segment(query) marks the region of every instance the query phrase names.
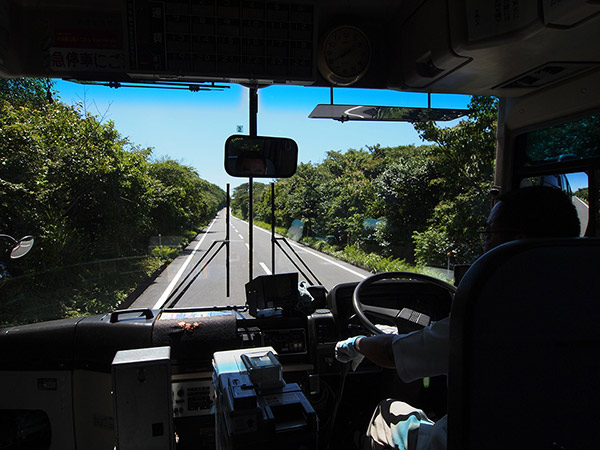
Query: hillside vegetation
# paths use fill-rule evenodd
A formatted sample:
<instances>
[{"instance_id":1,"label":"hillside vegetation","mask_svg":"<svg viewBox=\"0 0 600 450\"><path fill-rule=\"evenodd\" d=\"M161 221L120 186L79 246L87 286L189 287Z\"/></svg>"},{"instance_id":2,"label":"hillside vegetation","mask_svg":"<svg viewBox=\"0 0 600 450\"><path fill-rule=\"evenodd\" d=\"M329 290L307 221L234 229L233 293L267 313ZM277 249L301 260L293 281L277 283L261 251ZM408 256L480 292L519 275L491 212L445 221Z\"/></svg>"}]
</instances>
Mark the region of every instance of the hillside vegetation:
<instances>
[{"instance_id":1,"label":"hillside vegetation","mask_svg":"<svg viewBox=\"0 0 600 450\"><path fill-rule=\"evenodd\" d=\"M497 99L474 96L470 104L471 113L452 127L441 127L430 121L413 125L427 145L390 147L370 146L365 149L350 149L344 152L330 151L321 163L301 163L294 177L277 180L275 184L276 226L291 230L289 234L308 243L322 242L316 246L328 245L330 251L360 252L379 255L383 260L391 258L421 265L445 266L474 261L481 254L481 244L477 231L483 224L491 206L490 190L493 180L496 138ZM271 186L254 182L255 218L263 222L271 224ZM248 213L248 184L234 188L232 206L237 214L246 218Z\"/></svg>"},{"instance_id":2,"label":"hillside vegetation","mask_svg":"<svg viewBox=\"0 0 600 450\"><path fill-rule=\"evenodd\" d=\"M163 263L171 251L157 248L159 235L165 238L160 240L176 247L197 235L224 203L226 194L222 189L200 178L195 169L168 158L152 159L152 149L139 147L118 133L111 121L104 122L85 112L85 104L69 106L52 98L52 83L45 80L0 80L0 233L19 238L27 234L35 237L35 247L26 258L11 260L7 258L8 240L0 241L2 272L0 279L0 316L33 315L38 319L107 311L118 306L137 284Z\"/></svg>"}]
</instances>

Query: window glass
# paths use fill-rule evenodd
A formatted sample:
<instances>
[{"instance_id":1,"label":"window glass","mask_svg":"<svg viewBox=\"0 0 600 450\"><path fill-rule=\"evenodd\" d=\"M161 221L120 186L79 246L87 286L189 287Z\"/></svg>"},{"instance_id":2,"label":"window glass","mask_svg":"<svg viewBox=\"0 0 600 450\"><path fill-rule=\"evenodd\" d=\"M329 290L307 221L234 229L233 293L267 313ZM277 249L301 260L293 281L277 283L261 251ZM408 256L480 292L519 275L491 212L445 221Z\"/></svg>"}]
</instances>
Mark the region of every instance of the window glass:
<instances>
[{"instance_id":1,"label":"window glass","mask_svg":"<svg viewBox=\"0 0 600 450\"><path fill-rule=\"evenodd\" d=\"M600 156L600 115L593 115L584 118L528 133L525 136L525 165L535 165L591 158Z\"/></svg>"},{"instance_id":2,"label":"window glass","mask_svg":"<svg viewBox=\"0 0 600 450\"><path fill-rule=\"evenodd\" d=\"M521 187L527 186L540 185L555 187L561 189L571 196L574 206L575 204L580 221L581 228L580 235L584 236L588 226L589 218L589 208L588 191L589 183L587 174L583 172L560 174L548 174L535 177L530 177L526 178L521 181Z\"/></svg>"},{"instance_id":3,"label":"window glass","mask_svg":"<svg viewBox=\"0 0 600 450\"><path fill-rule=\"evenodd\" d=\"M577 210L581 226L581 235L583 236L588 228L589 218L589 191L587 174L579 172L579 173L566 174L566 178L567 178L571 187L573 194L572 200Z\"/></svg>"}]
</instances>

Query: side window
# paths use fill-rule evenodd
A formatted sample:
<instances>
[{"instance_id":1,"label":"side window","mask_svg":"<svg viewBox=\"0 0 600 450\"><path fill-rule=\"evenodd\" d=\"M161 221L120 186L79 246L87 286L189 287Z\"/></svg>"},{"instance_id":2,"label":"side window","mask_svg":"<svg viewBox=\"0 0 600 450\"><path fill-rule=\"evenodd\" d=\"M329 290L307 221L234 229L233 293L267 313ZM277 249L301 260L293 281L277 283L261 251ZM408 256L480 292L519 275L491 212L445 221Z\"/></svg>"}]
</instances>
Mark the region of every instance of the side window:
<instances>
[{"instance_id":1,"label":"side window","mask_svg":"<svg viewBox=\"0 0 600 450\"><path fill-rule=\"evenodd\" d=\"M577 210L581 226L581 236L587 235L586 234L589 222L589 186L587 173L579 172L578 173L566 174L565 176L572 190L572 200Z\"/></svg>"},{"instance_id":2,"label":"side window","mask_svg":"<svg viewBox=\"0 0 600 450\"><path fill-rule=\"evenodd\" d=\"M596 112L586 116L568 119L561 123L556 123L528 131L518 136L516 165L517 179L521 179L521 185L544 185L559 188L570 195L579 215L582 236L600 236L600 113Z\"/></svg>"},{"instance_id":3,"label":"side window","mask_svg":"<svg viewBox=\"0 0 600 450\"><path fill-rule=\"evenodd\" d=\"M551 186L562 190L571 196L573 204L575 205L579 218L581 226L580 236L586 235L589 222L589 176L584 172L575 172L577 173L557 174L548 174L532 177L523 178L521 182L521 187L527 186L538 185Z\"/></svg>"},{"instance_id":4,"label":"side window","mask_svg":"<svg viewBox=\"0 0 600 450\"><path fill-rule=\"evenodd\" d=\"M530 132L525 135L524 164L531 167L540 166L556 163L566 163L576 161L588 160L600 157L600 115L593 115Z\"/></svg>"}]
</instances>

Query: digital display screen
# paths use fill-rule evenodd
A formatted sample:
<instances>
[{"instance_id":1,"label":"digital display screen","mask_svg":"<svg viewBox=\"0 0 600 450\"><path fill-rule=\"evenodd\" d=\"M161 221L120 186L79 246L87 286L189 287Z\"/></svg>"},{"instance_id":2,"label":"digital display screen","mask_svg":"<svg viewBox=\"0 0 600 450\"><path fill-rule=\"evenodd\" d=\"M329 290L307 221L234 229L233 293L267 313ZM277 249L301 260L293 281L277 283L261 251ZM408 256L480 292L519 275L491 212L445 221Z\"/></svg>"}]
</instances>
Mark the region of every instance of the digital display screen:
<instances>
[{"instance_id":1,"label":"digital display screen","mask_svg":"<svg viewBox=\"0 0 600 450\"><path fill-rule=\"evenodd\" d=\"M314 79L313 59L315 48L314 6L308 3L295 3L264 1L226 0L182 0L176 1L128 0L128 25L130 64L131 70L202 76L237 77L260 79L276 79L280 77L299 81Z\"/></svg>"}]
</instances>

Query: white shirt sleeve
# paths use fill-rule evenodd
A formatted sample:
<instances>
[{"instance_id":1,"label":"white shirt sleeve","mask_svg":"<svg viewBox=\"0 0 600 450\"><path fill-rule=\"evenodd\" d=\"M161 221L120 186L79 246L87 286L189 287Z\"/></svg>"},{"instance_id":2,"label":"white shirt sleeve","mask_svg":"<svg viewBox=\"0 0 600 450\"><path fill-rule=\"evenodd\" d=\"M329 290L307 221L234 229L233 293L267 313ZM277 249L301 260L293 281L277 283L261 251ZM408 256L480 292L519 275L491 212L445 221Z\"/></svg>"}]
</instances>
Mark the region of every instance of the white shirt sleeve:
<instances>
[{"instance_id":1,"label":"white shirt sleeve","mask_svg":"<svg viewBox=\"0 0 600 450\"><path fill-rule=\"evenodd\" d=\"M402 381L409 382L422 378L445 374L448 372L449 345L449 318L445 318L423 329L407 334L395 336L392 345L397 372Z\"/></svg>"}]
</instances>

